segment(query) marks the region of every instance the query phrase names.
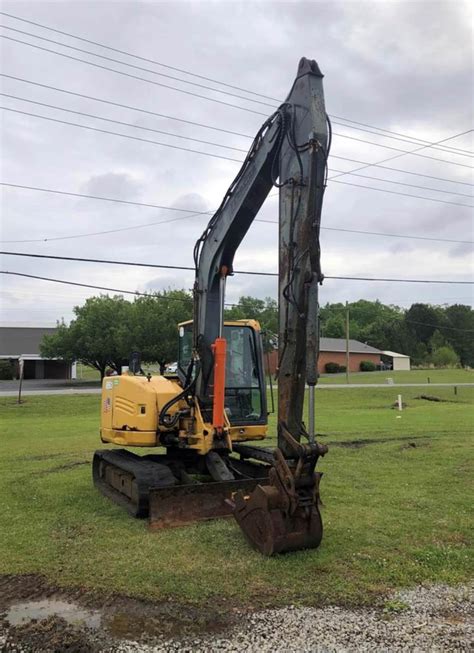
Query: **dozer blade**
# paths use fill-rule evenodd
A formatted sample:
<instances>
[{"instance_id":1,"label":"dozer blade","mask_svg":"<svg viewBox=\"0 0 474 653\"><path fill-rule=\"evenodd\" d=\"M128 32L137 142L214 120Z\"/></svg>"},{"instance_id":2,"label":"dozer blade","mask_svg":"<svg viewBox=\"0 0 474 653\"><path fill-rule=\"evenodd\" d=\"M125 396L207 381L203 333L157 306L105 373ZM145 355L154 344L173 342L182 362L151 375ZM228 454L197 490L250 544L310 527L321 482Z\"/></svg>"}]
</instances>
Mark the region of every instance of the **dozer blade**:
<instances>
[{"instance_id":1,"label":"dozer blade","mask_svg":"<svg viewBox=\"0 0 474 653\"><path fill-rule=\"evenodd\" d=\"M274 485L260 485L247 497L240 491L235 496L234 516L250 544L267 557L275 554L309 548L317 548L321 542L323 533L322 521L318 506L314 505L297 507L293 514L289 514L283 505L279 491Z\"/></svg>"},{"instance_id":2,"label":"dozer blade","mask_svg":"<svg viewBox=\"0 0 474 653\"><path fill-rule=\"evenodd\" d=\"M200 483L170 487L152 488L149 493L149 526L151 530L181 526L205 520L232 516L232 505L230 500L235 492L242 492L246 494L253 491L259 483L266 483L266 478L250 479Z\"/></svg>"}]
</instances>

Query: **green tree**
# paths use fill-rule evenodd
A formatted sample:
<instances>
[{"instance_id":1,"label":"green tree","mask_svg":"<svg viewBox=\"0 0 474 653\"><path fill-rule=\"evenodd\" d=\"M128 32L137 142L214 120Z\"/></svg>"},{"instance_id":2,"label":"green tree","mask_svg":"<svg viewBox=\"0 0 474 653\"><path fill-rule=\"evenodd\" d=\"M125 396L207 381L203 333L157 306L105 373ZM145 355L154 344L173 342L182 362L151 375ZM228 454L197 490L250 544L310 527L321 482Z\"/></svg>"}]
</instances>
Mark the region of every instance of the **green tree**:
<instances>
[{"instance_id":1,"label":"green tree","mask_svg":"<svg viewBox=\"0 0 474 653\"><path fill-rule=\"evenodd\" d=\"M264 345L266 350L273 348L273 343L279 330L278 323L278 304L273 298L260 299L249 296L244 296L239 299L238 304L225 310L225 320L254 319L258 321L264 333Z\"/></svg>"},{"instance_id":2,"label":"green tree","mask_svg":"<svg viewBox=\"0 0 474 653\"><path fill-rule=\"evenodd\" d=\"M129 332L126 337L126 346L129 352L135 350L141 352L143 360L149 362L158 362L162 374L166 364L177 359L178 349L178 323L192 319L192 313L193 303L191 294L184 290L168 290L152 296L140 297L135 300L132 310L132 321Z\"/></svg>"},{"instance_id":3,"label":"green tree","mask_svg":"<svg viewBox=\"0 0 474 653\"><path fill-rule=\"evenodd\" d=\"M447 328L443 331L443 335L459 356L461 364L464 366L474 367L474 311L470 306L458 304L446 307L445 312L446 324Z\"/></svg>"},{"instance_id":4,"label":"green tree","mask_svg":"<svg viewBox=\"0 0 474 653\"><path fill-rule=\"evenodd\" d=\"M58 324L56 333L43 338L40 348L42 356L63 358L68 361L76 360L96 368L103 378L107 365L120 373L122 364L126 361L128 354L122 347L122 333L126 331L130 316L130 303L121 296L103 296L88 298L83 306L75 306L74 311L75 317L68 326L63 322Z\"/></svg>"},{"instance_id":5,"label":"green tree","mask_svg":"<svg viewBox=\"0 0 474 653\"><path fill-rule=\"evenodd\" d=\"M438 328L433 334L428 343L428 347L433 353L438 349L446 345L447 344L446 340L444 336Z\"/></svg>"},{"instance_id":6,"label":"green tree","mask_svg":"<svg viewBox=\"0 0 474 653\"><path fill-rule=\"evenodd\" d=\"M345 337L345 319L343 314L336 314L329 317L322 323L322 327L321 331L323 337L334 338L341 338Z\"/></svg>"},{"instance_id":7,"label":"green tree","mask_svg":"<svg viewBox=\"0 0 474 653\"><path fill-rule=\"evenodd\" d=\"M162 371L166 363L176 359L178 335L177 324L192 317L192 297L186 290L169 290L149 296L137 298L134 302L127 301L121 296L100 296L87 299L84 305L73 308L75 317L68 326L63 322L59 323L55 334L44 337L41 347L41 354L48 358L59 357L71 362L75 360L98 369L103 379L107 367L111 367L120 374L122 365L126 364L132 351L140 351L144 362L158 362Z\"/></svg>"},{"instance_id":8,"label":"green tree","mask_svg":"<svg viewBox=\"0 0 474 653\"><path fill-rule=\"evenodd\" d=\"M435 350L432 355L432 361L435 367L453 367L459 364L459 358L455 351L454 351L452 347L445 345Z\"/></svg>"}]
</instances>

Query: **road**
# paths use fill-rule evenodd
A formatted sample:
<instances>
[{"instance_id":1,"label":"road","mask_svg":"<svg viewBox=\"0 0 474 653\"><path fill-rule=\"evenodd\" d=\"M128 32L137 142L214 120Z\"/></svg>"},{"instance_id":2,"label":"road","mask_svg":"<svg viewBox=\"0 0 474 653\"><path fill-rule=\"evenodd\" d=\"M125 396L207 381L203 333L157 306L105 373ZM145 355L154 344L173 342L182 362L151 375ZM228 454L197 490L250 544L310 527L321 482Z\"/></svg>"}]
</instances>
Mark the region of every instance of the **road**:
<instances>
[{"instance_id":1,"label":"road","mask_svg":"<svg viewBox=\"0 0 474 653\"><path fill-rule=\"evenodd\" d=\"M60 395L83 394L100 394L101 388L94 383L62 384L57 381L25 381L23 385L22 396L41 395ZM417 383L389 384L385 383L371 384L318 384L317 389L321 390L331 389L380 388L429 387L427 388L446 387L473 387L474 383ZM18 381L0 381L0 397L18 396Z\"/></svg>"}]
</instances>

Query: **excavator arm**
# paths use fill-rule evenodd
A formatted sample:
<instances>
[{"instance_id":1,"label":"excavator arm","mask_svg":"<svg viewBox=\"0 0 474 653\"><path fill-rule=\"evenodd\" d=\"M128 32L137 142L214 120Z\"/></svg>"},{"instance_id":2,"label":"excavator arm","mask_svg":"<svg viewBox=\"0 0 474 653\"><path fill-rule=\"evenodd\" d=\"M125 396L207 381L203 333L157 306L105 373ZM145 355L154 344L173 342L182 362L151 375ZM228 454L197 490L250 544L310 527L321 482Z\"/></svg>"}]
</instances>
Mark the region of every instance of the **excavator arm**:
<instances>
[{"instance_id":1,"label":"excavator arm","mask_svg":"<svg viewBox=\"0 0 474 653\"><path fill-rule=\"evenodd\" d=\"M194 292L194 342L201 370L196 383L196 395L203 406L212 403L214 358L212 348L217 338L222 336L226 277L232 273L235 253L272 188L279 187L279 313L278 430L279 446L287 457L296 453L287 433L298 443L303 435L314 436L314 412L310 413L308 434L302 419L305 383L314 388L317 381L318 335L318 286L322 281L319 240L320 221L327 166L328 144L328 124L324 101L322 75L316 62L303 58L300 62L296 78L287 99L264 123L257 134L241 168L219 207L195 245L194 254L196 277Z\"/></svg>"},{"instance_id":2,"label":"excavator arm","mask_svg":"<svg viewBox=\"0 0 474 653\"><path fill-rule=\"evenodd\" d=\"M194 248L196 275L194 291L194 344L200 372L196 375L195 394L201 406L214 406L215 427L219 430L224 422L224 397L225 344L222 340L226 277L232 273L235 253L262 205L273 187L279 187L279 331L278 394L278 441L268 485L259 485L249 496L237 491L233 503L234 515L249 541L263 553L268 554L318 545L322 536L322 525L318 507L320 474L315 472L316 461L328 450L315 441L314 390L318 379L317 362L319 353L318 288L322 281L319 238L322 204L327 174L327 161L330 144L329 123L325 109L321 72L316 62L303 58L299 64L296 78L288 97L260 128L239 172ZM306 383L309 387L309 413L307 427L302 419ZM304 435L309 443L301 443Z\"/></svg>"}]
</instances>

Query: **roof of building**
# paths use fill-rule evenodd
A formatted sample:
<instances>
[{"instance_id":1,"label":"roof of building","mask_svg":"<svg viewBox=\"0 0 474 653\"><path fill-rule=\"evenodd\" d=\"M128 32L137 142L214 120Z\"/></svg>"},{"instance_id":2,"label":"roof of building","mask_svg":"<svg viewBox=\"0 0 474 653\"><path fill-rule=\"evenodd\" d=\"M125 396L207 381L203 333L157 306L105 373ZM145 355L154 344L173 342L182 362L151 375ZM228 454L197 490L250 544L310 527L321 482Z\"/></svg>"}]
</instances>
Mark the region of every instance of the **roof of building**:
<instances>
[{"instance_id":1,"label":"roof of building","mask_svg":"<svg viewBox=\"0 0 474 653\"><path fill-rule=\"evenodd\" d=\"M383 355L394 358L411 358L407 355L387 350L381 352Z\"/></svg>"},{"instance_id":2,"label":"roof of building","mask_svg":"<svg viewBox=\"0 0 474 653\"><path fill-rule=\"evenodd\" d=\"M40 355L40 344L44 335L49 335L56 332L56 328L38 327L0 327L0 356L5 357L10 357L14 358L23 355Z\"/></svg>"},{"instance_id":3,"label":"roof of building","mask_svg":"<svg viewBox=\"0 0 474 653\"><path fill-rule=\"evenodd\" d=\"M341 338L332 338L322 337L320 340L320 350L328 352L346 352L346 340ZM382 354L380 350L361 342L350 338L349 343L349 353Z\"/></svg>"}]
</instances>

